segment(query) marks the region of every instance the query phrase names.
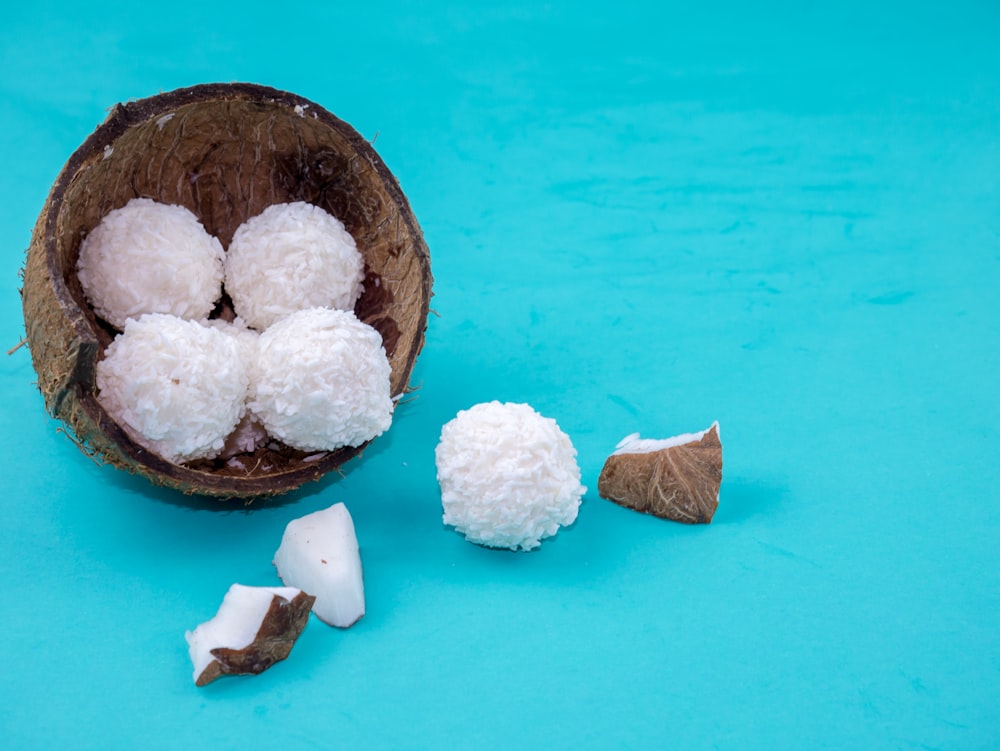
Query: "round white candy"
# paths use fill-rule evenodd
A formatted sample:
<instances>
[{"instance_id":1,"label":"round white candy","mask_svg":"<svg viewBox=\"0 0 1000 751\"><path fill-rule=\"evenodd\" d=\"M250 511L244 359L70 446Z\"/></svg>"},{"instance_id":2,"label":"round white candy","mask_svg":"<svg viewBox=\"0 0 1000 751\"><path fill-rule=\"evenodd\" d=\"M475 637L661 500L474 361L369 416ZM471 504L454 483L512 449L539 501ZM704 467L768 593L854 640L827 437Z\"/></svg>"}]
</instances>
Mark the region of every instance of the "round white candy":
<instances>
[{"instance_id":1,"label":"round white candy","mask_svg":"<svg viewBox=\"0 0 1000 751\"><path fill-rule=\"evenodd\" d=\"M77 266L77 275L87 299L98 315L120 330L127 320L148 313L169 313L187 320L207 317L221 296L223 273L223 250L219 241L205 230L193 213L181 206L158 203L148 198L135 198L121 208L111 211L82 241Z\"/></svg>"},{"instance_id":2,"label":"round white candy","mask_svg":"<svg viewBox=\"0 0 1000 751\"><path fill-rule=\"evenodd\" d=\"M363 289L364 263L353 238L340 221L319 207L302 202L273 205L244 223L236 231L225 258L225 286L237 313L251 327L263 330L290 313L308 308L323 307L352 310Z\"/></svg>"},{"instance_id":3,"label":"round white candy","mask_svg":"<svg viewBox=\"0 0 1000 751\"><path fill-rule=\"evenodd\" d=\"M353 312L315 307L290 314L265 330L258 341L257 359L252 370L250 409L271 436L294 448L305 450L331 450L345 446L358 446L384 432L391 424L393 404L390 394L390 367L378 331L357 319Z\"/></svg>"},{"instance_id":4,"label":"round white candy","mask_svg":"<svg viewBox=\"0 0 1000 751\"><path fill-rule=\"evenodd\" d=\"M581 474L576 461L576 451L567 436L552 419L543 417L528 405L493 401L462 411L443 427L436 451L437 475L441 487L444 523L453 526L471 542L491 547L530 550L538 547L542 539L554 535L559 528L575 521L582 496L587 491L580 483Z\"/></svg>"},{"instance_id":5,"label":"round white candy","mask_svg":"<svg viewBox=\"0 0 1000 751\"><path fill-rule=\"evenodd\" d=\"M124 331L107 347L104 358L97 365L96 376L98 399L110 415L139 443L169 461L177 463L200 458L213 458L222 450L225 440L242 418L249 381L248 367L235 338L213 328L165 314L148 314L126 322Z\"/></svg>"}]
</instances>

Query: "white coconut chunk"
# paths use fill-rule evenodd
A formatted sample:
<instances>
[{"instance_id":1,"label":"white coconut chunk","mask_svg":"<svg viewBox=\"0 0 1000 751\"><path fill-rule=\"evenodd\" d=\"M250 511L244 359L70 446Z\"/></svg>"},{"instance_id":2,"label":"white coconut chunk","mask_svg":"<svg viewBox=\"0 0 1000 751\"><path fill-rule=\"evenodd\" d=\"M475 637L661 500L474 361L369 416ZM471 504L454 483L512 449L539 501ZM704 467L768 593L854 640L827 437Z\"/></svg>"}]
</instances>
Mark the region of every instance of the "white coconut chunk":
<instances>
[{"instance_id":1,"label":"white coconut chunk","mask_svg":"<svg viewBox=\"0 0 1000 751\"><path fill-rule=\"evenodd\" d=\"M82 241L77 266L77 275L87 299L97 314L118 329L124 328L126 320L147 313L167 313L186 319L206 318L221 297L223 274L223 249L218 239L208 233L192 212L182 206L159 203L147 198L137 198L108 213Z\"/></svg>"},{"instance_id":2,"label":"white coconut chunk","mask_svg":"<svg viewBox=\"0 0 1000 751\"><path fill-rule=\"evenodd\" d=\"M194 670L193 677L197 684L204 685L206 671L212 663L219 660L211 652L218 649L231 650L244 650L256 640L276 596L290 603L303 592L296 587L262 587L233 584L227 592L217 613L212 619L185 633ZM289 637L293 642L297 634L293 634Z\"/></svg>"},{"instance_id":3,"label":"white coconut chunk","mask_svg":"<svg viewBox=\"0 0 1000 751\"><path fill-rule=\"evenodd\" d=\"M351 515L344 503L338 503L326 509L315 512L294 520L287 525L273 562L281 579L286 585L300 588L316 597L312 610L320 619L331 625L343 628L349 627L365 614L363 575L359 548Z\"/></svg>"},{"instance_id":4,"label":"white coconut chunk","mask_svg":"<svg viewBox=\"0 0 1000 751\"><path fill-rule=\"evenodd\" d=\"M341 221L319 207L303 202L272 205L237 228L225 257L225 285L237 313L253 328L263 330L290 313L307 308L322 307L351 310L362 292L364 273L364 261L352 237Z\"/></svg>"},{"instance_id":5,"label":"white coconut chunk","mask_svg":"<svg viewBox=\"0 0 1000 751\"><path fill-rule=\"evenodd\" d=\"M235 339L215 329L165 314L148 314L126 322L125 329L106 349L104 358L97 364L96 375L99 402L112 417L134 440L165 459L175 463L218 456L227 438L244 416L246 396L249 386L249 371Z\"/></svg>"},{"instance_id":6,"label":"white coconut chunk","mask_svg":"<svg viewBox=\"0 0 1000 751\"><path fill-rule=\"evenodd\" d=\"M716 421L708 428L698 432L681 434L663 439L641 439L639 433L634 433L627 436L620 441L611 455L650 453L700 441L714 428L718 431L720 424Z\"/></svg>"},{"instance_id":7,"label":"white coconut chunk","mask_svg":"<svg viewBox=\"0 0 1000 751\"><path fill-rule=\"evenodd\" d=\"M307 451L327 451L346 446L358 446L382 434L391 425L394 403L390 396L390 366L377 330L360 321L349 311L318 308L293 313L267 329L259 338L248 405L269 435L294 448Z\"/></svg>"},{"instance_id":8,"label":"white coconut chunk","mask_svg":"<svg viewBox=\"0 0 1000 751\"><path fill-rule=\"evenodd\" d=\"M539 547L541 540L556 534L559 528L574 523L585 487L580 484L581 475L570 439L551 418L544 418L529 405L492 401L462 411L443 427L436 451L437 476L441 487L444 523L453 526L471 542L491 547L530 550Z\"/></svg>"}]
</instances>

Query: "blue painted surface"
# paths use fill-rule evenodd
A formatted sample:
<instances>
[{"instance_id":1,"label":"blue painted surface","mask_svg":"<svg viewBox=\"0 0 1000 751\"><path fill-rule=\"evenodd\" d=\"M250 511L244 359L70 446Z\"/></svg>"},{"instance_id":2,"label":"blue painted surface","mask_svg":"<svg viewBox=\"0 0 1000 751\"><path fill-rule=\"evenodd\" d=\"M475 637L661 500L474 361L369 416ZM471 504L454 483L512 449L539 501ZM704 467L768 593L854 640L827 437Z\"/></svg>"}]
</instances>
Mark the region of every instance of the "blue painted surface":
<instances>
[{"instance_id":1,"label":"blue painted surface","mask_svg":"<svg viewBox=\"0 0 1000 751\"><path fill-rule=\"evenodd\" d=\"M16 281L33 222L61 165L116 102L203 81L248 80L290 90L321 103L371 138L409 196L431 249L436 283L428 341L414 374L420 397L400 408L394 428L338 480L318 484L264 509L205 510L84 458L45 415L25 349L1 360L0 423L9 453L1 532L0 721L4 748L386 748L992 749L1000 745L1000 506L997 493L1000 248L1000 8L993 2L948 3L714 3L704 5L628 3L372 3L295 9L276 19L277 5L137 4L111 13L51 2L7 10L0 32L0 201L2 341L12 347L24 334ZM432 455L441 425L462 408L493 398L529 402L572 436L589 491L576 524L529 555L477 549L443 527ZM194 689L182 633L212 615L230 583L277 584L270 560L287 520L342 500L354 514L365 566L369 614L348 632L310 624L289 660L260 676ZM726 461L720 507L712 525L690 528L635 514L598 498L596 474L619 438L635 430L654 438L703 428L720 420Z\"/></svg>"}]
</instances>

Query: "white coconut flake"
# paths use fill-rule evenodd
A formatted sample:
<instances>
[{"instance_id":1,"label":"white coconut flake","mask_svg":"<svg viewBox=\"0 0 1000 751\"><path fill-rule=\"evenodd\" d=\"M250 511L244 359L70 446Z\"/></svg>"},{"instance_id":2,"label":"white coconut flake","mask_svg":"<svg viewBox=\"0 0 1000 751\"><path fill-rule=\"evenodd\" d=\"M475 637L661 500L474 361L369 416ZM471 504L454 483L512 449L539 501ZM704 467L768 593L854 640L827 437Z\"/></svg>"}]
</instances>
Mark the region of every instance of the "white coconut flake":
<instances>
[{"instance_id":1,"label":"white coconut flake","mask_svg":"<svg viewBox=\"0 0 1000 751\"><path fill-rule=\"evenodd\" d=\"M87 299L98 315L120 330L128 319L147 313L167 313L186 319L207 318L221 294L223 273L223 249L218 240L207 233L194 215L184 207L159 203L147 198L135 198L121 208L111 211L82 241L77 267L77 275Z\"/></svg>"},{"instance_id":2,"label":"white coconut flake","mask_svg":"<svg viewBox=\"0 0 1000 751\"><path fill-rule=\"evenodd\" d=\"M200 458L213 458L222 451L226 439L244 415L249 373L235 339L215 329L165 314L150 314L126 321L125 329L108 347L96 370L99 401L112 418L139 443L168 461L179 463Z\"/></svg>"},{"instance_id":3,"label":"white coconut flake","mask_svg":"<svg viewBox=\"0 0 1000 751\"><path fill-rule=\"evenodd\" d=\"M551 418L545 418L528 405L493 401L462 411L443 427L436 451L437 475L441 487L444 523L453 526L470 541L491 547L530 550L539 547L541 540L556 534L559 528L574 523L585 488L581 485L575 450L568 437Z\"/></svg>"},{"instance_id":4,"label":"white coconut flake","mask_svg":"<svg viewBox=\"0 0 1000 751\"><path fill-rule=\"evenodd\" d=\"M168 113L155 120L158 130L162 130L162 129L170 120L174 118L175 113Z\"/></svg>"},{"instance_id":5,"label":"white coconut flake","mask_svg":"<svg viewBox=\"0 0 1000 751\"><path fill-rule=\"evenodd\" d=\"M314 307L326 307L351 311L362 292L364 261L352 237L340 220L318 207L304 202L272 205L240 226L235 233L225 258L225 285L237 313L253 328L263 330L290 313Z\"/></svg>"},{"instance_id":6,"label":"white coconut flake","mask_svg":"<svg viewBox=\"0 0 1000 751\"><path fill-rule=\"evenodd\" d=\"M267 444L270 438L263 426L251 413L247 412L233 430L226 438L218 456L227 459L240 454L253 452L258 448Z\"/></svg>"},{"instance_id":7,"label":"white coconut flake","mask_svg":"<svg viewBox=\"0 0 1000 751\"><path fill-rule=\"evenodd\" d=\"M111 157L114 151L114 147L109 144L104 147L103 154L103 159L105 160Z\"/></svg>"},{"instance_id":8,"label":"white coconut flake","mask_svg":"<svg viewBox=\"0 0 1000 751\"><path fill-rule=\"evenodd\" d=\"M718 422L716 421L708 428L702 431L694 433L686 433L663 439L641 439L639 433L634 433L627 436L620 441L611 455L650 453L699 441L714 427L718 430Z\"/></svg>"},{"instance_id":9,"label":"white coconut flake","mask_svg":"<svg viewBox=\"0 0 1000 751\"><path fill-rule=\"evenodd\" d=\"M394 404L389 393L391 368L382 346L381 336L375 329L358 320L352 312L318 308L293 313L267 329L258 340L257 359L252 369L249 408L271 436L294 448L309 451L327 451L346 446L358 446L380 435L390 426Z\"/></svg>"}]
</instances>

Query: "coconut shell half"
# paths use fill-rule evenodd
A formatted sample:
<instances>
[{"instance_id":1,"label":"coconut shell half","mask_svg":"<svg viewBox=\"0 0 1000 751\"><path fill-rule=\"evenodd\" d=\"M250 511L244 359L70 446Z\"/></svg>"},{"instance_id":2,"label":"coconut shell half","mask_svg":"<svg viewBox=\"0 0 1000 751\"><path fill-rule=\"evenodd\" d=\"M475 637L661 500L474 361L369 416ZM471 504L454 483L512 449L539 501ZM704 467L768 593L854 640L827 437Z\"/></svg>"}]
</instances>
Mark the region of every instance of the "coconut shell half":
<instances>
[{"instance_id":1,"label":"coconut shell half","mask_svg":"<svg viewBox=\"0 0 1000 751\"><path fill-rule=\"evenodd\" d=\"M166 461L131 440L109 416L96 399L95 366L116 332L87 305L75 271L81 240L110 212L138 196L187 207L227 247L238 225L275 203L305 201L319 206L343 221L366 261L364 292L354 308L359 318L379 330L391 365L391 394L405 394L417 355L423 345L432 286L429 253L418 224L399 185L370 144L351 127L320 106L294 94L252 84L205 84L115 106L106 119L70 158L54 184L36 224L26 259L22 297L27 341L48 412L71 428L78 445L95 458L173 489L223 498L270 496L287 491L335 470L365 447L307 454L276 445L228 460L199 461L179 466Z\"/></svg>"},{"instance_id":2,"label":"coconut shell half","mask_svg":"<svg viewBox=\"0 0 1000 751\"><path fill-rule=\"evenodd\" d=\"M717 423L701 433L691 435L692 440L684 442L665 441L674 444L657 450L631 451L624 440L620 449L608 457L599 477L598 488L600 496L626 507L663 518L690 524L711 522L717 507L722 476L722 448Z\"/></svg>"}]
</instances>

